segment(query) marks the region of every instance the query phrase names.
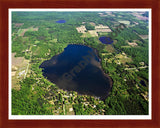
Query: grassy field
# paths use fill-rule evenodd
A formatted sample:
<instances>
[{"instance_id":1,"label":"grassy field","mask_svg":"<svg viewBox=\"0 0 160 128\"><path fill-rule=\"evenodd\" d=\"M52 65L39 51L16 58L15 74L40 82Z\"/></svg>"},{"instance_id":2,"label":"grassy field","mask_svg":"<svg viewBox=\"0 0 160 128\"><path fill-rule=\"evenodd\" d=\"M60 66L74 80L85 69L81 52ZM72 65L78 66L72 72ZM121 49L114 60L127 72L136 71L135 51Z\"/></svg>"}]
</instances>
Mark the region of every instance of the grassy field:
<instances>
[{"instance_id":1,"label":"grassy field","mask_svg":"<svg viewBox=\"0 0 160 128\"><path fill-rule=\"evenodd\" d=\"M112 45L108 45L107 44L106 49L109 53L111 53L115 52L115 50Z\"/></svg>"},{"instance_id":2,"label":"grassy field","mask_svg":"<svg viewBox=\"0 0 160 128\"><path fill-rule=\"evenodd\" d=\"M123 54L118 54L115 56L118 60L119 58L119 61L120 63L125 64L127 62L132 62L132 59L128 57L126 56L128 55L121 53Z\"/></svg>"},{"instance_id":3,"label":"grassy field","mask_svg":"<svg viewBox=\"0 0 160 128\"><path fill-rule=\"evenodd\" d=\"M130 21L124 20L121 20L118 22L128 25L130 24Z\"/></svg>"},{"instance_id":4,"label":"grassy field","mask_svg":"<svg viewBox=\"0 0 160 128\"><path fill-rule=\"evenodd\" d=\"M20 85L18 83L24 76L26 68L27 68L27 64L29 63L29 60L24 59L24 57L14 57L15 55L15 53L12 53L12 88L14 88L18 90L20 89Z\"/></svg>"},{"instance_id":5,"label":"grassy field","mask_svg":"<svg viewBox=\"0 0 160 128\"><path fill-rule=\"evenodd\" d=\"M108 32L98 32L98 35L101 36L108 36Z\"/></svg>"},{"instance_id":6,"label":"grassy field","mask_svg":"<svg viewBox=\"0 0 160 128\"><path fill-rule=\"evenodd\" d=\"M30 28L24 29L19 29L17 33L19 37L20 36L24 36L25 32L28 31L38 31L38 28L28 27Z\"/></svg>"},{"instance_id":7,"label":"grassy field","mask_svg":"<svg viewBox=\"0 0 160 128\"><path fill-rule=\"evenodd\" d=\"M19 37L20 35L21 37L22 32L23 34L24 29L19 29L17 33Z\"/></svg>"},{"instance_id":8,"label":"grassy field","mask_svg":"<svg viewBox=\"0 0 160 128\"><path fill-rule=\"evenodd\" d=\"M84 33L83 34L81 37L88 37L88 38L93 36L88 32Z\"/></svg>"}]
</instances>

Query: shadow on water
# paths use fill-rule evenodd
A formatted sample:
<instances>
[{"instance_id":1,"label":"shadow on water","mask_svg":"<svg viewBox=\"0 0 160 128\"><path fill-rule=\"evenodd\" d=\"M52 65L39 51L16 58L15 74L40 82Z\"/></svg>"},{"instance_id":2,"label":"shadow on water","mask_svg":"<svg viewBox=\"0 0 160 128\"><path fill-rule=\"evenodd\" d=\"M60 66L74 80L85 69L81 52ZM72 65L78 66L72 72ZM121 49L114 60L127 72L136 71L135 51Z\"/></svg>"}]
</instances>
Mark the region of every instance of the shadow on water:
<instances>
[{"instance_id":1,"label":"shadow on water","mask_svg":"<svg viewBox=\"0 0 160 128\"><path fill-rule=\"evenodd\" d=\"M93 49L89 47L81 45L68 45L62 53L58 55L53 57L49 60L43 62L40 66L40 68L43 68L43 75L49 80L54 83L60 88L64 90L73 91L75 91L81 94L89 95L98 97L103 100L107 97L112 85L111 86L111 81L109 77L105 74L103 72L101 69L101 65L100 64L99 59Z\"/></svg>"}]
</instances>

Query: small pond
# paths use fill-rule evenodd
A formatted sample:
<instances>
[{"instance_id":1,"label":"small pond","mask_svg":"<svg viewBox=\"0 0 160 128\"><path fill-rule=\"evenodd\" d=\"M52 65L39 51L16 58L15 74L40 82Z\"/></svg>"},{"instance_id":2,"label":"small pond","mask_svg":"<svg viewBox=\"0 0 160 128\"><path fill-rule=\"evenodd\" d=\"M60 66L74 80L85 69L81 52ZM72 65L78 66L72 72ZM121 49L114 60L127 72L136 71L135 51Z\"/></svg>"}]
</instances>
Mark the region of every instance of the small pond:
<instances>
[{"instance_id":1,"label":"small pond","mask_svg":"<svg viewBox=\"0 0 160 128\"><path fill-rule=\"evenodd\" d=\"M56 23L65 23L67 21L63 20L60 20L56 21Z\"/></svg>"},{"instance_id":2,"label":"small pond","mask_svg":"<svg viewBox=\"0 0 160 128\"><path fill-rule=\"evenodd\" d=\"M113 42L113 40L109 37L103 36L98 39L102 42L100 43L107 44L112 44Z\"/></svg>"}]
</instances>

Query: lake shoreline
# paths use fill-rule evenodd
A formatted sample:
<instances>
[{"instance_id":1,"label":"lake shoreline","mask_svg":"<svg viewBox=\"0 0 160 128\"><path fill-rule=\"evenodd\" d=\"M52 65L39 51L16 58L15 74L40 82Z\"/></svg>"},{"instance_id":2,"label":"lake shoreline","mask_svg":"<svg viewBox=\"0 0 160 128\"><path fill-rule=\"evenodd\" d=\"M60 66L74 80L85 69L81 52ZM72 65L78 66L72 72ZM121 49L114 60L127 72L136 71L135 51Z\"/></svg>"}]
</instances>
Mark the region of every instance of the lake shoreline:
<instances>
[{"instance_id":1,"label":"lake shoreline","mask_svg":"<svg viewBox=\"0 0 160 128\"><path fill-rule=\"evenodd\" d=\"M100 69L104 76L105 77L108 79L109 85L108 91L107 91L105 96L99 98L103 100L104 100L108 97L110 92L112 89L113 81L111 77L107 74L105 72L103 68L102 69L101 57L99 55L99 51L95 48L94 48L91 46L84 44L68 44L67 46L68 48L68 45L77 45L86 46L92 49L94 49L92 50L96 53L95 54L98 58L100 62L98 65L99 70ZM63 53L64 52L66 47L65 47L63 51L60 53L58 53L58 54L50 58L49 60L53 58L54 57L54 58L59 55ZM92 95L88 95L90 96L97 97L93 95ZM44 65L41 67L43 71L43 66L46 66ZM49 61L47 60L49 59L45 60L45 61ZM55 82L54 84L56 84ZM53 84L53 81L52 82Z\"/></svg>"}]
</instances>

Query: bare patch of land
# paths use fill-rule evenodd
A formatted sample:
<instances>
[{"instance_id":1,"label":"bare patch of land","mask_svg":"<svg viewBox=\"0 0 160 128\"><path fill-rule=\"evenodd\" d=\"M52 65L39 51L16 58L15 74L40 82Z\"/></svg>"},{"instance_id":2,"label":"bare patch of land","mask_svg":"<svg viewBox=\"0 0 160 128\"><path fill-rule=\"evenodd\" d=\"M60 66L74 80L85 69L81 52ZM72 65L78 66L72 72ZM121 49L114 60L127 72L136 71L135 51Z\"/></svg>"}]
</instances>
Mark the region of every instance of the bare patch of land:
<instances>
[{"instance_id":1,"label":"bare patch of land","mask_svg":"<svg viewBox=\"0 0 160 128\"><path fill-rule=\"evenodd\" d=\"M148 35L138 35L143 39L148 39Z\"/></svg>"},{"instance_id":2,"label":"bare patch of land","mask_svg":"<svg viewBox=\"0 0 160 128\"><path fill-rule=\"evenodd\" d=\"M127 39L126 41L130 46L135 47L139 45L135 42L139 40L133 40L133 42L129 42Z\"/></svg>"},{"instance_id":3,"label":"bare patch of land","mask_svg":"<svg viewBox=\"0 0 160 128\"><path fill-rule=\"evenodd\" d=\"M12 88L16 88L14 89L19 90L20 88L20 86L18 82L24 77L26 71L25 71L29 62L29 60L27 60L23 57L15 57L15 54L17 53L12 53L12 69L11 73L12 79Z\"/></svg>"},{"instance_id":4,"label":"bare patch of land","mask_svg":"<svg viewBox=\"0 0 160 128\"><path fill-rule=\"evenodd\" d=\"M96 33L97 32L113 32L111 30L108 26L104 26L101 24L97 26L95 26Z\"/></svg>"},{"instance_id":5,"label":"bare patch of land","mask_svg":"<svg viewBox=\"0 0 160 128\"><path fill-rule=\"evenodd\" d=\"M83 33L84 34L80 37L98 37L98 33L97 32L105 33L106 31L106 33L111 32L112 32L110 28L108 26L104 26L101 24L96 26L94 25L96 24L92 22L88 22L92 25L95 26L95 29L96 30L89 30L87 31L85 27L85 25L81 25L81 26L76 28L79 33Z\"/></svg>"},{"instance_id":6,"label":"bare patch of land","mask_svg":"<svg viewBox=\"0 0 160 128\"><path fill-rule=\"evenodd\" d=\"M22 57L15 57L16 53L12 53L12 65L18 67L16 66L21 66L19 65L23 62L24 58Z\"/></svg>"},{"instance_id":7,"label":"bare patch of land","mask_svg":"<svg viewBox=\"0 0 160 128\"><path fill-rule=\"evenodd\" d=\"M143 11L142 13L138 12L137 14L137 12L133 12L132 15L136 17L137 19L142 20L148 20L148 17L145 17L140 14L143 14Z\"/></svg>"},{"instance_id":8,"label":"bare patch of land","mask_svg":"<svg viewBox=\"0 0 160 128\"><path fill-rule=\"evenodd\" d=\"M90 30L88 31L92 37L98 36L97 32L95 31L97 30Z\"/></svg>"},{"instance_id":9,"label":"bare patch of land","mask_svg":"<svg viewBox=\"0 0 160 128\"><path fill-rule=\"evenodd\" d=\"M84 25L81 26L76 28L79 33L85 33L86 29Z\"/></svg>"},{"instance_id":10,"label":"bare patch of land","mask_svg":"<svg viewBox=\"0 0 160 128\"><path fill-rule=\"evenodd\" d=\"M18 34L20 36L24 36L25 32L29 29L19 29Z\"/></svg>"},{"instance_id":11,"label":"bare patch of land","mask_svg":"<svg viewBox=\"0 0 160 128\"><path fill-rule=\"evenodd\" d=\"M118 21L118 22L123 24L130 25L130 21L124 20L122 21Z\"/></svg>"},{"instance_id":12,"label":"bare patch of land","mask_svg":"<svg viewBox=\"0 0 160 128\"><path fill-rule=\"evenodd\" d=\"M88 22L93 26L97 25L93 22Z\"/></svg>"},{"instance_id":13,"label":"bare patch of land","mask_svg":"<svg viewBox=\"0 0 160 128\"><path fill-rule=\"evenodd\" d=\"M15 23L14 26L17 27L21 27L24 23Z\"/></svg>"},{"instance_id":14,"label":"bare patch of land","mask_svg":"<svg viewBox=\"0 0 160 128\"><path fill-rule=\"evenodd\" d=\"M143 39L148 39L148 35L141 35L136 32L133 33L135 33L140 37Z\"/></svg>"},{"instance_id":15,"label":"bare patch of land","mask_svg":"<svg viewBox=\"0 0 160 128\"><path fill-rule=\"evenodd\" d=\"M109 11L105 12L107 15L115 17L115 15L111 12L107 12Z\"/></svg>"},{"instance_id":16,"label":"bare patch of land","mask_svg":"<svg viewBox=\"0 0 160 128\"><path fill-rule=\"evenodd\" d=\"M92 37L90 33L88 32L87 32L83 33L84 34L80 37Z\"/></svg>"},{"instance_id":17,"label":"bare patch of land","mask_svg":"<svg viewBox=\"0 0 160 128\"><path fill-rule=\"evenodd\" d=\"M88 32L82 33L84 34L80 37L98 37L98 32L97 34L96 30L89 30Z\"/></svg>"}]
</instances>

